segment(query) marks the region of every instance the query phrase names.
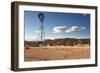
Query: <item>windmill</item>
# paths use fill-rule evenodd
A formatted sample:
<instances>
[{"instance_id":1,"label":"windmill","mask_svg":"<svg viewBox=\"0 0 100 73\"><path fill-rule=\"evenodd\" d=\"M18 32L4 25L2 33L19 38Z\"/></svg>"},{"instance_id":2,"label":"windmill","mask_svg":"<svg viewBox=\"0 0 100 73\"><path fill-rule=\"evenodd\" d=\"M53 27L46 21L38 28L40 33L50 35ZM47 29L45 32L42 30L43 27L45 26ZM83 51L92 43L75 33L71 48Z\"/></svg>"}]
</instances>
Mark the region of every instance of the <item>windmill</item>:
<instances>
[{"instance_id":1,"label":"windmill","mask_svg":"<svg viewBox=\"0 0 100 73\"><path fill-rule=\"evenodd\" d=\"M45 37L44 24L44 19L45 17L43 13L39 13L38 15L40 22L39 33L39 37L38 37L40 40L40 45L42 49L43 47L43 41L45 41Z\"/></svg>"}]
</instances>

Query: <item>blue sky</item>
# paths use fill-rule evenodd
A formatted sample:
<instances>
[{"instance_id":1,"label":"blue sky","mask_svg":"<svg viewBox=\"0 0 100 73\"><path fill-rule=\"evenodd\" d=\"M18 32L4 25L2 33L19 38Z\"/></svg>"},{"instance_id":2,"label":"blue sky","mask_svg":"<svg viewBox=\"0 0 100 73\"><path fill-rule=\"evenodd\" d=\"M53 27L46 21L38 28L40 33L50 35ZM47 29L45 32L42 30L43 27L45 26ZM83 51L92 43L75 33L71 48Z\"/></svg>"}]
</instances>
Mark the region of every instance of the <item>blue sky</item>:
<instances>
[{"instance_id":1,"label":"blue sky","mask_svg":"<svg viewBox=\"0 0 100 73\"><path fill-rule=\"evenodd\" d=\"M90 38L90 14L86 14L74 13L66 13L50 12L43 12L45 17L44 19L44 23L45 37L47 39L63 38ZM39 12L33 11L24 11L24 19L25 35L25 40L30 41L34 41L38 40L38 36L39 32L40 21L38 17Z\"/></svg>"}]
</instances>

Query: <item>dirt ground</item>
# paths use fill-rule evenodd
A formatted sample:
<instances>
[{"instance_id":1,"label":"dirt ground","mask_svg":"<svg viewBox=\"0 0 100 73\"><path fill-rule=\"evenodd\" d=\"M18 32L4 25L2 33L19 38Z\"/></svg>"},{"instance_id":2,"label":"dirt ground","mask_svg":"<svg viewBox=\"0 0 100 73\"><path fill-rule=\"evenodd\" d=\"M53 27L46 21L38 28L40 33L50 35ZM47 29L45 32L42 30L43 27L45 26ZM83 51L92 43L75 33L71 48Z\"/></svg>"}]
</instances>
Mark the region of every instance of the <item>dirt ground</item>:
<instances>
[{"instance_id":1,"label":"dirt ground","mask_svg":"<svg viewBox=\"0 0 100 73\"><path fill-rule=\"evenodd\" d=\"M70 59L68 60L73 59L85 59L90 58L90 47L88 46L51 46L53 47L49 46L47 46L42 48L38 47L29 47L29 49L26 49L25 47L24 54L24 61L40 61L55 60L65 60L66 58L66 60Z\"/></svg>"}]
</instances>

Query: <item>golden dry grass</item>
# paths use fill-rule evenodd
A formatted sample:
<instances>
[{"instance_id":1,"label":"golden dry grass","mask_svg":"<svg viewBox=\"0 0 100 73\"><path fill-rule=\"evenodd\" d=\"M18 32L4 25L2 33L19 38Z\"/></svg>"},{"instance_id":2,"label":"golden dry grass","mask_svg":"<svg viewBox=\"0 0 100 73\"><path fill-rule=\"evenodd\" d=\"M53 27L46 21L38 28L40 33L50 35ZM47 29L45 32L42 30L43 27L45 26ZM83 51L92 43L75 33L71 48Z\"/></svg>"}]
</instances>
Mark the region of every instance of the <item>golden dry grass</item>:
<instances>
[{"instance_id":1,"label":"golden dry grass","mask_svg":"<svg viewBox=\"0 0 100 73\"><path fill-rule=\"evenodd\" d=\"M42 48L38 47L29 47L29 49L27 49L25 48L24 52L25 52L24 56L24 60L27 61L43 61L47 60L45 61L50 60L63 60L67 59L65 60L70 59L85 59L90 58L90 47L86 45L87 46L54 46L50 47L52 46L47 46Z\"/></svg>"}]
</instances>

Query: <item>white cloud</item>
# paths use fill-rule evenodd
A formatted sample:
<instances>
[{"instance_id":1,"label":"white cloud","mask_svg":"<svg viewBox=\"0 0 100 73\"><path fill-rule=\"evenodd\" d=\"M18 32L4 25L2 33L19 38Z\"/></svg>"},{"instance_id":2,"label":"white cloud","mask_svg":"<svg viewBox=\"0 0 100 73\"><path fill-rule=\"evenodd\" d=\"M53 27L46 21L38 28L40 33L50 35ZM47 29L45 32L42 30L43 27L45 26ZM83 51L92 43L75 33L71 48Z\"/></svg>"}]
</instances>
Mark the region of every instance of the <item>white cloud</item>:
<instances>
[{"instance_id":1,"label":"white cloud","mask_svg":"<svg viewBox=\"0 0 100 73\"><path fill-rule=\"evenodd\" d=\"M26 41L38 41L39 40L37 35L26 35L25 38Z\"/></svg>"},{"instance_id":2,"label":"white cloud","mask_svg":"<svg viewBox=\"0 0 100 73\"><path fill-rule=\"evenodd\" d=\"M64 32L79 32L85 30L85 27L83 27L73 26L69 28Z\"/></svg>"},{"instance_id":3,"label":"white cloud","mask_svg":"<svg viewBox=\"0 0 100 73\"><path fill-rule=\"evenodd\" d=\"M59 35L55 36L46 36L45 39L49 39L53 40L57 38L67 38L63 35Z\"/></svg>"},{"instance_id":4,"label":"white cloud","mask_svg":"<svg viewBox=\"0 0 100 73\"><path fill-rule=\"evenodd\" d=\"M39 33L39 30L34 30L34 32L35 34Z\"/></svg>"},{"instance_id":5,"label":"white cloud","mask_svg":"<svg viewBox=\"0 0 100 73\"><path fill-rule=\"evenodd\" d=\"M73 32L80 32L85 30L85 27L73 26L72 26L69 28L68 28L65 26L57 26L53 28L54 33L59 33L66 32L64 33Z\"/></svg>"},{"instance_id":6,"label":"white cloud","mask_svg":"<svg viewBox=\"0 0 100 73\"><path fill-rule=\"evenodd\" d=\"M54 33L58 33L65 32L66 28L66 26L57 26L53 28Z\"/></svg>"}]
</instances>

